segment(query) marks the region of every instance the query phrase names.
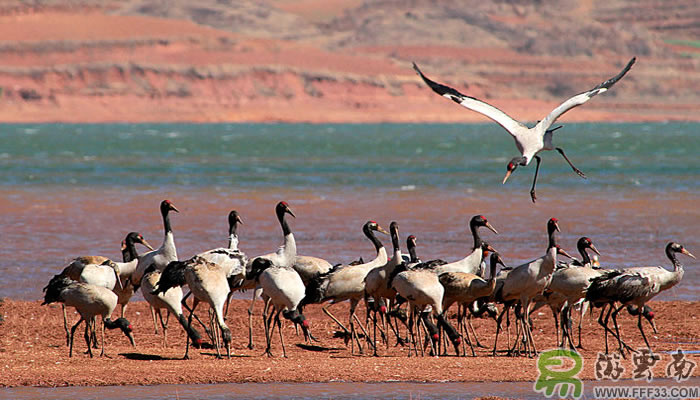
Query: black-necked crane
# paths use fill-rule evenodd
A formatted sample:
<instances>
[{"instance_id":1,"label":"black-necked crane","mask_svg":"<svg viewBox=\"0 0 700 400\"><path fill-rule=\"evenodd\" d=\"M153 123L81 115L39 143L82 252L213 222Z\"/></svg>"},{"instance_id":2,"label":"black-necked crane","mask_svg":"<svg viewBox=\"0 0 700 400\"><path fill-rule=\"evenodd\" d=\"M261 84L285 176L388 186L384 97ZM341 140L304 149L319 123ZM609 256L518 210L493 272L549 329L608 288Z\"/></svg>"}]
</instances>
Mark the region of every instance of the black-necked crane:
<instances>
[{"instance_id":1,"label":"black-necked crane","mask_svg":"<svg viewBox=\"0 0 700 400\"><path fill-rule=\"evenodd\" d=\"M213 249L197 254L197 256L211 263L219 265L224 271L229 281L229 285L232 290L240 287L245 279L246 270L245 269L248 262L248 257L238 248L239 240L237 231L238 229L238 224L244 224L239 214L236 210L232 210L228 215L229 231L228 247L221 247Z\"/></svg>"},{"instance_id":2,"label":"black-necked crane","mask_svg":"<svg viewBox=\"0 0 700 400\"><path fill-rule=\"evenodd\" d=\"M364 296L365 290L365 278L368 272L375 268L386 264L388 259L386 250L374 232L390 234L374 221L368 221L363 226L362 231L375 247L376 254L375 258L367 263L356 265L339 265L327 272L316 276L306 285L306 294L299 306L300 310L307 304L319 304L329 301L333 304L347 300L350 301L349 331L325 306L322 310L345 330L346 338L357 341L359 350L362 351L355 329L354 319L357 319L355 312L357 306Z\"/></svg>"},{"instance_id":3,"label":"black-necked crane","mask_svg":"<svg viewBox=\"0 0 700 400\"><path fill-rule=\"evenodd\" d=\"M141 291L144 298L152 308L160 322L163 332L163 347L167 347L167 332L170 313L173 314L185 331L188 337L196 348L202 347L202 338L195 328L190 325L187 319L184 315L182 306L183 292L180 286L171 287L164 292L153 294L156 289L161 277L162 272L151 266L146 271L141 281ZM165 310L166 316L164 320L161 310Z\"/></svg>"},{"instance_id":4,"label":"black-necked crane","mask_svg":"<svg viewBox=\"0 0 700 400\"><path fill-rule=\"evenodd\" d=\"M439 279L445 290L443 298L443 310L448 310L452 304L456 302L465 307L469 307L478 299L491 296L496 286L496 273L497 263L507 267L497 252L492 252L490 258L490 270L489 278L485 279L475 274L459 272L450 272L439 275ZM458 317L458 325L462 330L467 341L471 348L472 354L475 355L474 349L470 339L468 329L462 329L464 326L462 319L463 315L459 312Z\"/></svg>"},{"instance_id":5,"label":"black-necked crane","mask_svg":"<svg viewBox=\"0 0 700 400\"><path fill-rule=\"evenodd\" d=\"M417 264L398 273L388 283L400 296L408 300L411 312L411 316L409 324L409 332L417 354L417 342L413 333L413 322L415 317L418 335L420 338L420 323L423 312L431 311L436 316L439 326L443 328L452 342L458 356L461 339L457 332L446 319L443 313L443 298L445 290L433 268L428 265L422 269L423 264ZM438 356L437 348L433 347L433 355ZM432 339L431 344L436 343Z\"/></svg>"},{"instance_id":6,"label":"black-necked crane","mask_svg":"<svg viewBox=\"0 0 700 400\"><path fill-rule=\"evenodd\" d=\"M555 270L550 284L543 295L537 298L550 306L554 317L557 341L557 346L563 346L564 340L568 341L569 346L574 348L568 325L571 320L571 308L584 300L591 279L602 274L602 270L593 268L591 260L587 253L589 249L600 256L600 254L589 237L581 237L577 242L577 248L582 257L581 261L575 260L571 263ZM589 304L584 301L581 305L581 317L578 324L579 332L579 347L581 347L581 323ZM562 340L560 345L559 338L559 316L561 316L562 326Z\"/></svg>"},{"instance_id":7,"label":"black-necked crane","mask_svg":"<svg viewBox=\"0 0 700 400\"><path fill-rule=\"evenodd\" d=\"M454 262L444 264L436 267L436 273L439 275L448 272L460 272L477 274L481 267L483 256L484 242L479 233L479 228L486 227L496 234L498 233L485 217L481 215L476 215L471 218L469 222L469 226L473 239L473 245L471 253L462 259Z\"/></svg>"},{"instance_id":8,"label":"black-necked crane","mask_svg":"<svg viewBox=\"0 0 700 400\"><path fill-rule=\"evenodd\" d=\"M248 256L238 248L239 240L237 231L238 229L238 224L244 224L239 214L236 210L232 210L228 216L229 231L228 247L222 247L213 249L197 254L197 256L222 268L227 278L228 284L230 289L223 314L225 317L227 314L231 296L234 290L241 289L250 289L254 288L254 282L246 282L246 268L248 264Z\"/></svg>"},{"instance_id":9,"label":"black-necked crane","mask_svg":"<svg viewBox=\"0 0 700 400\"><path fill-rule=\"evenodd\" d=\"M171 211L180 212L170 200L163 200L160 204L160 212L162 217L164 229L164 241L158 249L145 253L138 257L138 263L136 268L130 279L135 288L139 287L146 270L152 266L159 271L164 270L168 263L178 259L174 240L174 236L170 222L169 214Z\"/></svg>"},{"instance_id":10,"label":"black-necked crane","mask_svg":"<svg viewBox=\"0 0 700 400\"><path fill-rule=\"evenodd\" d=\"M58 274L53 277L65 277L75 281L79 281L85 267L89 265L99 265L109 261L109 257L99 256L83 256L75 258ZM64 304L61 304L63 314L64 328L66 335L66 345L69 345L70 335L68 327L67 316ZM122 264L117 263L120 273L124 274L130 270ZM134 243L138 242L150 248L150 246L141 236L141 240L136 240ZM116 293L119 295L118 286L115 281L113 286ZM129 239L134 239L131 233L126 236L125 241ZM122 306L122 318L124 315L124 306ZM42 291L46 291L48 286L45 286ZM114 275L108 271L107 275ZM124 285L124 280L119 282ZM108 286L106 284L101 286Z\"/></svg>"},{"instance_id":11,"label":"black-necked crane","mask_svg":"<svg viewBox=\"0 0 700 400\"><path fill-rule=\"evenodd\" d=\"M585 175L574 166L565 154L562 148L553 146L553 133L557 128L549 129L559 117L568 111L585 103L593 97L608 90L628 72L636 60L634 56L618 74L589 90L574 96L563 102L533 127L529 128L521 122L514 119L499 109L485 102L470 96L465 95L450 87L433 81L426 77L414 63L413 67L427 85L438 94L451 100L471 110L479 113L491 119L502 127L514 138L516 146L521 153L520 157L515 157L507 164L507 172L503 181L504 184L514 170L519 166L528 166L534 157L537 163L535 174L530 192L532 201L536 201L535 187L541 159L538 153L544 150L557 150L576 173L585 179Z\"/></svg>"},{"instance_id":12,"label":"black-necked crane","mask_svg":"<svg viewBox=\"0 0 700 400\"><path fill-rule=\"evenodd\" d=\"M502 284L495 294L495 299L504 303L504 309L499 316L496 337L492 354L496 355L497 341L503 315L508 311L513 302L519 301L523 311L520 315L520 320L524 337L527 354L537 353L529 323L529 313L532 299L543 292L550 282L557 262L558 247L555 233L559 230L557 218L552 218L547 222L548 246L545 255L508 271L502 276Z\"/></svg>"},{"instance_id":13,"label":"black-necked crane","mask_svg":"<svg viewBox=\"0 0 700 400\"><path fill-rule=\"evenodd\" d=\"M286 357L286 351L282 331L282 325L279 314L290 320L296 325L301 325L304 334L307 339L311 337L308 330L308 321L299 311L297 307L305 295L305 287L299 273L292 267L296 256L296 243L292 232L286 219L287 214L296 217L287 203L283 201L277 204L275 211L283 232L284 243L275 253L254 258L252 264L248 279L254 279L257 283L257 289L262 289L262 294L266 301L272 304L275 310L270 315L268 319L264 317L267 345L265 353L271 357L271 349L272 335L275 328L270 326L274 315L274 322L278 328L283 351L283 356Z\"/></svg>"},{"instance_id":14,"label":"black-necked crane","mask_svg":"<svg viewBox=\"0 0 700 400\"><path fill-rule=\"evenodd\" d=\"M119 272L121 290L118 285L112 290L118 295L118 304L121 305L121 317L124 317L127 306L134 293L134 288L130 281L131 274L134 272L138 263L138 253L135 244L139 243L151 250L154 250L149 243L144 239L142 235L137 232L130 232L122 242L122 256L123 262L116 262Z\"/></svg>"},{"instance_id":15,"label":"black-necked crane","mask_svg":"<svg viewBox=\"0 0 700 400\"><path fill-rule=\"evenodd\" d=\"M407 244L407 247L409 254L408 260L404 259L404 261L410 264L417 264L422 262L420 258L417 255L417 250L416 252L417 244L417 239L415 235L409 235L406 240Z\"/></svg>"},{"instance_id":16,"label":"black-necked crane","mask_svg":"<svg viewBox=\"0 0 700 400\"><path fill-rule=\"evenodd\" d=\"M96 317L102 317L102 348L100 356L104 355L104 348L105 342L104 329L120 329L129 339L134 346L131 323L123 317L113 321L109 319L117 304L117 294L106 288L74 281L66 277L56 276L47 284L43 305L55 302L60 302L67 306L75 307L80 315L80 320L70 329L69 348L69 357L72 357L73 341L75 330L85 320L85 339L90 357L92 357L91 343L89 331Z\"/></svg>"},{"instance_id":17,"label":"black-necked crane","mask_svg":"<svg viewBox=\"0 0 700 400\"><path fill-rule=\"evenodd\" d=\"M231 332L224 320L223 310L230 291L227 272L222 266L208 261L201 256L196 256L186 261L176 261L169 263L161 275L155 290L152 294L157 295L175 287L180 287L187 284L194 297L194 299L187 326L191 326L192 318L199 301L207 303L214 312L214 317L221 331L221 336L227 352L227 357L230 358L230 352ZM217 358L221 358L219 343L213 321L210 320L217 353ZM184 358L188 359L189 343L189 338L186 344L186 352Z\"/></svg>"},{"instance_id":18,"label":"black-necked crane","mask_svg":"<svg viewBox=\"0 0 700 400\"><path fill-rule=\"evenodd\" d=\"M681 245L675 242L669 242L665 249L665 253L674 266L672 272L660 266L654 267L637 267L614 271L592 279L591 284L586 294L586 299L595 304L610 304L612 310L614 302L618 302L622 305L611 312L620 350L623 354L623 344L620 337L616 317L618 312L627 305L635 305L639 309L643 309L646 303L661 292L674 286L682 280L684 273L683 267L675 255L679 253L695 258L692 254ZM641 319L643 314L639 312L637 325L650 352L651 348L644 332ZM604 327L607 328L607 316Z\"/></svg>"},{"instance_id":19,"label":"black-necked crane","mask_svg":"<svg viewBox=\"0 0 700 400\"><path fill-rule=\"evenodd\" d=\"M402 263L402 257L400 245L399 230L399 224L395 221L391 221L389 230L392 242L393 250L392 257L384 264L376 267L370 270L365 277L365 304L369 304L372 300L375 304L375 308L373 312L375 316L373 319L376 325L376 311L379 311L382 321L384 332L387 332L385 315L387 311L385 304L389 305L390 310L393 305L396 292L388 283L396 267ZM386 344L388 348L388 336ZM377 304L381 304L378 308Z\"/></svg>"}]
</instances>

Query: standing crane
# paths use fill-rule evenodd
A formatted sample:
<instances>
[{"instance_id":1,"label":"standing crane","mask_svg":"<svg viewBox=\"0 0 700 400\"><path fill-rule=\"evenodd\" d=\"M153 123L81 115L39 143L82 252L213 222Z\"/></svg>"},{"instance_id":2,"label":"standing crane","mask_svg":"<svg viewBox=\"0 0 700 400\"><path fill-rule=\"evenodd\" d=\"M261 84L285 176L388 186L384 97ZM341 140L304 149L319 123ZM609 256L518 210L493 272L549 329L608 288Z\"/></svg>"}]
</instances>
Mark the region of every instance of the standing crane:
<instances>
[{"instance_id":1,"label":"standing crane","mask_svg":"<svg viewBox=\"0 0 700 400\"><path fill-rule=\"evenodd\" d=\"M323 307L325 313L345 330L346 338L357 340L358 348L362 351L355 329L354 319L357 319L355 312L357 306L364 296L365 288L365 278L368 272L377 267L387 263L387 254L385 248L373 232L380 232L388 235L389 233L375 221L368 221L363 226L363 233L373 244L377 253L375 258L369 262L357 265L339 265L327 272L316 276L306 285L306 295L299 305L300 310L307 304L319 304L330 300L333 304L347 300L350 301L349 330L334 317L327 308Z\"/></svg>"},{"instance_id":2,"label":"standing crane","mask_svg":"<svg viewBox=\"0 0 700 400\"><path fill-rule=\"evenodd\" d=\"M529 322L529 313L532 299L543 292L550 282L557 262L558 247L555 233L559 231L558 220L552 217L547 223L548 245L545 255L508 271L503 280L503 284L495 294L497 300L503 302L505 306L498 319L498 324L493 354L496 355L497 341L503 315L508 311L512 302L519 301L522 308L520 315L520 320L525 342L525 347L528 354L537 353Z\"/></svg>"},{"instance_id":3,"label":"standing crane","mask_svg":"<svg viewBox=\"0 0 700 400\"><path fill-rule=\"evenodd\" d=\"M629 305L634 305L642 311L647 302L663 291L675 286L682 280L684 273L683 267L675 255L679 253L695 258L683 245L675 242L669 242L665 249L665 253L673 265L673 270L669 271L662 267L637 267L614 271L592 279L591 284L586 295L586 299L597 305L602 304L610 304L611 311L615 302L622 304L612 312L612 317L615 328L615 336L617 336L620 353L623 354L623 343L620 337L616 318L619 311ZM643 329L642 320L643 313L641 311L638 315L638 328L649 350L652 350ZM606 318L604 328L608 331Z\"/></svg>"},{"instance_id":4,"label":"standing crane","mask_svg":"<svg viewBox=\"0 0 700 400\"><path fill-rule=\"evenodd\" d=\"M132 345L135 345L131 324L123 317L113 321L109 319L117 304L117 295L109 289L85 283L72 281L71 279L57 275L47 285L42 305L60 302L67 306L75 307L80 315L80 320L70 329L69 346L69 357L72 357L73 342L75 330L85 320L85 339L90 357L93 357L90 340L90 328L97 316L102 317L102 348L100 356L104 355L104 348L105 342L104 329L120 329L129 339Z\"/></svg>"}]
</instances>

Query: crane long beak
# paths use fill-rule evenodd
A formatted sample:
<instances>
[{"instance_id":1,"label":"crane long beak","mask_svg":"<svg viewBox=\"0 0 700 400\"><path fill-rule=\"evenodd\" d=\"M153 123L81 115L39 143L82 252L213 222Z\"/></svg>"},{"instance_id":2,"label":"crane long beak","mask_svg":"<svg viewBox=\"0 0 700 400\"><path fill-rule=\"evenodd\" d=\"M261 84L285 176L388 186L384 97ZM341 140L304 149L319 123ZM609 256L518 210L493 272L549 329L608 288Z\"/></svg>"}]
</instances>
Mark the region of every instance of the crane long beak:
<instances>
[{"instance_id":1,"label":"crane long beak","mask_svg":"<svg viewBox=\"0 0 700 400\"><path fill-rule=\"evenodd\" d=\"M379 226L378 225L377 231L387 235L390 235L390 233L383 228Z\"/></svg>"},{"instance_id":2,"label":"crane long beak","mask_svg":"<svg viewBox=\"0 0 700 400\"><path fill-rule=\"evenodd\" d=\"M659 334L658 333L655 323L653 319L646 319L648 320L650 324L653 329L653 331L655 334Z\"/></svg>"},{"instance_id":3,"label":"crane long beak","mask_svg":"<svg viewBox=\"0 0 700 400\"><path fill-rule=\"evenodd\" d=\"M557 222L554 222L554 225L557 232L561 232Z\"/></svg>"},{"instance_id":4,"label":"crane long beak","mask_svg":"<svg viewBox=\"0 0 700 400\"><path fill-rule=\"evenodd\" d=\"M696 259L696 257L684 248L683 248L681 252L686 255L694 259Z\"/></svg>"},{"instance_id":5,"label":"crane long beak","mask_svg":"<svg viewBox=\"0 0 700 400\"><path fill-rule=\"evenodd\" d=\"M141 239L140 243L146 247L151 250L155 250L154 249L145 239Z\"/></svg>"},{"instance_id":6,"label":"crane long beak","mask_svg":"<svg viewBox=\"0 0 700 400\"><path fill-rule=\"evenodd\" d=\"M498 231L488 222L486 222L485 226L489 229L496 234L498 234Z\"/></svg>"},{"instance_id":7,"label":"crane long beak","mask_svg":"<svg viewBox=\"0 0 700 400\"><path fill-rule=\"evenodd\" d=\"M237 215L236 217L236 221L242 225L244 224L241 218L239 218L241 217Z\"/></svg>"},{"instance_id":8,"label":"crane long beak","mask_svg":"<svg viewBox=\"0 0 700 400\"><path fill-rule=\"evenodd\" d=\"M130 332L129 332L125 335L129 338L130 344L131 342L132 347L135 347L135 340L132 333Z\"/></svg>"},{"instance_id":9,"label":"crane long beak","mask_svg":"<svg viewBox=\"0 0 700 400\"><path fill-rule=\"evenodd\" d=\"M294 214L290 208L287 208L286 211L288 213L293 217L296 218L295 214Z\"/></svg>"},{"instance_id":10,"label":"crane long beak","mask_svg":"<svg viewBox=\"0 0 700 400\"><path fill-rule=\"evenodd\" d=\"M573 259L574 258L570 255L563 249L559 247L557 249L557 253L560 255L562 255L569 258L569 259Z\"/></svg>"},{"instance_id":11,"label":"crane long beak","mask_svg":"<svg viewBox=\"0 0 700 400\"><path fill-rule=\"evenodd\" d=\"M505 184L506 182L509 178L512 173L512 171L507 171L504 178L502 182L502 184Z\"/></svg>"},{"instance_id":12,"label":"crane long beak","mask_svg":"<svg viewBox=\"0 0 700 400\"><path fill-rule=\"evenodd\" d=\"M174 205L170 204L170 208L171 210L176 212L179 213L179 211Z\"/></svg>"},{"instance_id":13,"label":"crane long beak","mask_svg":"<svg viewBox=\"0 0 700 400\"><path fill-rule=\"evenodd\" d=\"M591 244L589 248L595 253L600 256L601 255L598 250L597 250L593 244Z\"/></svg>"}]
</instances>

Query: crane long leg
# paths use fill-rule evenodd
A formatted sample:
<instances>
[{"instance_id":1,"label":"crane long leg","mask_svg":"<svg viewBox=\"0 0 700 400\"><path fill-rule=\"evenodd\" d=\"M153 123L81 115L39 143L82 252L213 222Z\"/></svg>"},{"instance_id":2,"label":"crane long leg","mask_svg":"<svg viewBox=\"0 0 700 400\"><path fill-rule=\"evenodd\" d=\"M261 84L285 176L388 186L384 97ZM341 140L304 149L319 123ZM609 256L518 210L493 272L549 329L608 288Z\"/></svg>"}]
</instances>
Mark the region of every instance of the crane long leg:
<instances>
[{"instance_id":1,"label":"crane long leg","mask_svg":"<svg viewBox=\"0 0 700 400\"><path fill-rule=\"evenodd\" d=\"M559 147L555 148L562 156L570 166L573 170L576 173L581 177L585 179L586 179L586 175L572 164L572 163L565 154L563 149Z\"/></svg>"},{"instance_id":2,"label":"crane long leg","mask_svg":"<svg viewBox=\"0 0 700 400\"><path fill-rule=\"evenodd\" d=\"M252 350L254 348L253 341L253 319L252 319L254 307L255 302L256 298L262 294L262 289L254 289L253 292L253 296L250 305L248 309L248 317L249 337L249 341L248 348Z\"/></svg>"},{"instance_id":3,"label":"crane long leg","mask_svg":"<svg viewBox=\"0 0 700 400\"><path fill-rule=\"evenodd\" d=\"M90 335L91 329L91 324L90 320L94 322L94 319L90 318L89 318L85 320L85 326L84 337L87 345L88 351L89 354L92 359L93 355L91 348L91 339Z\"/></svg>"},{"instance_id":4,"label":"crane long leg","mask_svg":"<svg viewBox=\"0 0 700 400\"><path fill-rule=\"evenodd\" d=\"M62 303L61 305L63 313L64 328L66 335L66 343L67 347L70 343L70 341L71 335L68 326L67 318L67 314L65 304Z\"/></svg>"},{"instance_id":5,"label":"crane long leg","mask_svg":"<svg viewBox=\"0 0 700 400\"><path fill-rule=\"evenodd\" d=\"M497 342L498 338L501 328L501 324L503 317L504 316L506 312L508 312L510 306L508 304L504 304L504 307L501 313L498 317L497 322L497 327L496 336L494 342L494 346L492 354L492 356L496 356L497 346Z\"/></svg>"},{"instance_id":6,"label":"crane long leg","mask_svg":"<svg viewBox=\"0 0 700 400\"><path fill-rule=\"evenodd\" d=\"M155 308L154 310L153 306L149 305L150 312L152 317L153 325L154 323L154 334L158 335L158 329L156 315Z\"/></svg>"},{"instance_id":7,"label":"crane long leg","mask_svg":"<svg viewBox=\"0 0 700 400\"><path fill-rule=\"evenodd\" d=\"M323 308L322 306L322 311L327 315L335 322L344 330L346 335L350 334L352 332L344 326L325 306Z\"/></svg>"},{"instance_id":8,"label":"crane long leg","mask_svg":"<svg viewBox=\"0 0 700 400\"><path fill-rule=\"evenodd\" d=\"M191 328L191 324L195 309L198 304L198 299L194 298L192 309L190 310L190 314L188 320L188 327ZM189 354L188 356L189 349L190 339L189 335L186 335L186 352L184 356L183 355L183 359L189 359Z\"/></svg>"},{"instance_id":9,"label":"crane long leg","mask_svg":"<svg viewBox=\"0 0 700 400\"><path fill-rule=\"evenodd\" d=\"M81 317L79 320L75 325L71 327L70 331L69 350L69 357L72 357L72 351L75 331L79 325L84 320L81 315ZM89 349L89 345L88 343L88 347Z\"/></svg>"},{"instance_id":10,"label":"crane long leg","mask_svg":"<svg viewBox=\"0 0 700 400\"><path fill-rule=\"evenodd\" d=\"M283 357L287 359L285 345L282 330L282 323L280 318L279 315L281 313L282 309L280 309L275 315L275 321L278 327L279 334L281 342L281 344L283 352ZM271 336L272 334L274 332L271 332ZM273 329L274 331L274 326Z\"/></svg>"},{"instance_id":11,"label":"crane long leg","mask_svg":"<svg viewBox=\"0 0 700 400\"><path fill-rule=\"evenodd\" d=\"M634 352L635 350L628 345L622 340L619 332L619 328L616 319L617 315L621 309L625 307L625 305L621 305L621 306L613 311L612 316L613 321L616 332L616 335L618 340L619 348L620 352L624 359L623 347L629 351Z\"/></svg>"},{"instance_id":12,"label":"crane long leg","mask_svg":"<svg viewBox=\"0 0 700 400\"><path fill-rule=\"evenodd\" d=\"M214 335L210 327L203 323L200 318L196 315L194 315L194 319L201 325L205 332L212 341L213 344L215 340ZM181 302L182 306L193 315L194 307L190 309L186 302L187 298L193 293L190 290L183 298Z\"/></svg>"},{"instance_id":13,"label":"crane long leg","mask_svg":"<svg viewBox=\"0 0 700 400\"><path fill-rule=\"evenodd\" d=\"M541 160L541 159L538 155L534 156L534 157L536 161L536 168L535 172L530 193L531 197L533 203L535 203L537 198L536 195L535 189L536 187L536 183L538 176Z\"/></svg>"},{"instance_id":14,"label":"crane long leg","mask_svg":"<svg viewBox=\"0 0 700 400\"><path fill-rule=\"evenodd\" d=\"M643 329L642 322L643 306L641 306L640 308L639 306L638 323L638 327L645 342L650 352L652 352L652 350L647 339Z\"/></svg>"},{"instance_id":15,"label":"crane long leg","mask_svg":"<svg viewBox=\"0 0 700 400\"><path fill-rule=\"evenodd\" d=\"M583 349L581 338L581 332L582 324L585 314L588 309L590 302L586 301L585 301L581 304L580 317L578 324L578 344L577 348Z\"/></svg>"},{"instance_id":16,"label":"crane long leg","mask_svg":"<svg viewBox=\"0 0 700 400\"><path fill-rule=\"evenodd\" d=\"M101 321L101 335L102 339L101 352L100 357L104 356L105 338L105 328L104 321Z\"/></svg>"}]
</instances>

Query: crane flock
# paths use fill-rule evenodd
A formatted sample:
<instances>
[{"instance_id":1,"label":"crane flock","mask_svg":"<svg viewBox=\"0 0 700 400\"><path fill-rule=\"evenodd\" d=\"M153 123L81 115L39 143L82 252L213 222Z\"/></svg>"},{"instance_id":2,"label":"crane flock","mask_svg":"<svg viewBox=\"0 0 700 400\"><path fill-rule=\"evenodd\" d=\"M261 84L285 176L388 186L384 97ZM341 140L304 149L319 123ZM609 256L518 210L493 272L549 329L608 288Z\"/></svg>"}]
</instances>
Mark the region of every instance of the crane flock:
<instances>
[{"instance_id":1,"label":"crane flock","mask_svg":"<svg viewBox=\"0 0 700 400\"><path fill-rule=\"evenodd\" d=\"M376 257L368 262L339 263L326 270L317 270L306 283L301 277L309 272L309 262L297 255L296 241L288 216L296 217L288 203L280 201L274 210L282 231L282 244L276 251L250 258L241 250L236 226L243 221L236 210L229 214L229 246L202 252L186 260L171 259L177 253L169 213L178 209L168 199L159 205L165 231L163 246L141 255L136 252L135 243L151 246L136 232L129 233L123 244L123 262L117 263L104 257L77 257L45 287L45 304L56 302L75 307L82 319L66 332L71 356L74 331L82 321L86 320L86 342L88 349L98 341L88 330L101 316L103 329L121 328L134 344L130 324L123 315L113 322L110 318L117 304L117 293L129 286L139 288L160 319L166 347L168 316L163 317L162 311L174 315L186 333L185 358L189 358L189 345L199 348L206 344L193 324L194 310L201 301L211 308L209 328L203 324L220 359L220 340L230 359L234 329L226 324L227 305L234 290L251 289L264 300L263 315L267 355L271 356L275 327L278 332L284 358L286 354L282 317L301 329L307 343L317 340L304 313L305 307L350 301L349 330L323 305L322 310L342 328L346 344L351 343L351 353L363 353L362 336L376 356L382 341L388 348L392 333L398 343L407 345L409 355L431 354L435 356L449 354L449 342L456 355L466 355L468 343L472 356L476 356L472 339L462 319L467 311L477 316L489 310L497 324L492 356L499 354L498 341L504 319L512 307L516 315L516 339L508 343L507 354L533 356L538 354L530 317L533 308L549 304L556 321L561 320L561 343L557 321L557 346L574 348L571 332L571 309L581 306L583 319L588 302L602 308L599 320L606 340L609 333L618 341L620 353L633 349L622 339L617 322L618 312L625 308L638 318L638 327L647 347L651 348L642 326L643 316L653 324L654 314L646 303L653 297L679 283L683 276L683 268L676 254L695 257L680 244L671 241L666 247L666 254L673 266L672 272L662 267L600 268L590 259L587 250L600 254L590 238L582 237L576 243L582 260L573 259L558 243L559 220L551 217L546 225L548 243L542 256L516 267L508 267L501 254L480 236L479 227L499 233L482 214L470 218L468 225L475 245L466 257L450 263L440 259L421 262L416 251L417 238L411 234L407 241L410 258L402 253L398 222L392 221L387 232L375 221L369 220L359 229L372 244ZM391 258L375 232L391 235L393 250ZM363 322L354 311L364 299L367 315ZM457 329L451 322L447 312L457 302ZM188 306L185 289L193 295L192 307ZM249 347L252 347L252 329L249 325ZM475 329L471 327L475 342L480 346ZM614 327L607 326L611 316ZM581 342L579 319L579 347Z\"/></svg>"}]
</instances>

